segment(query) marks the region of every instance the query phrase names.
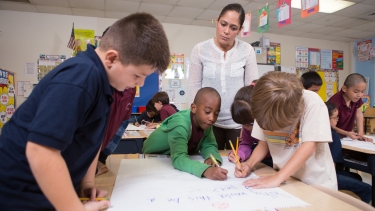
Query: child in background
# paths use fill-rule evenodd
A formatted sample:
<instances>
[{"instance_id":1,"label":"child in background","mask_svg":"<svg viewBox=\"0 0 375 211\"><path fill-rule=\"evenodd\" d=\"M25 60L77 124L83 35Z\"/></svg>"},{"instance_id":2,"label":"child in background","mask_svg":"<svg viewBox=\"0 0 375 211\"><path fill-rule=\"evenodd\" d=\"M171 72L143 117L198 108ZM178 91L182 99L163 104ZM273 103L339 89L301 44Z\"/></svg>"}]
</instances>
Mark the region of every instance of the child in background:
<instances>
[{"instance_id":1,"label":"child in background","mask_svg":"<svg viewBox=\"0 0 375 211\"><path fill-rule=\"evenodd\" d=\"M362 182L362 177L358 174L353 172L349 172L344 170L344 160L342 154L342 147L340 137L333 128L335 127L339 119L338 114L339 112L336 105L328 102L327 101L326 105L328 109L330 121L333 142L329 143L329 145L333 160L335 164L338 187L339 190L346 190L351 191L358 195L361 199L363 201L367 203L371 202L372 196L372 188L369 184Z\"/></svg>"},{"instance_id":2,"label":"child in background","mask_svg":"<svg viewBox=\"0 0 375 211\"><path fill-rule=\"evenodd\" d=\"M146 77L156 70L163 72L168 66L170 59L170 55L167 38L160 22L151 15L144 13L136 13L116 21L111 27L103 38L99 48L94 49L93 45L87 45L87 50L65 61L45 76L38 84L27 99L15 112L11 119L4 125L0 139L0 198L1 210L100 210L109 206L109 200L95 201L95 197L104 197L108 191L97 189L94 185L95 171L100 147L104 136L114 89L120 91L137 86L142 86ZM90 197L90 202L82 203L78 197Z\"/></svg>"},{"instance_id":3,"label":"child in background","mask_svg":"<svg viewBox=\"0 0 375 211\"><path fill-rule=\"evenodd\" d=\"M155 93L155 94L152 99L152 102L157 111L159 111L161 121L163 121L168 117L176 113L176 109L169 104L169 97L167 93L162 91Z\"/></svg>"},{"instance_id":4,"label":"child in background","mask_svg":"<svg viewBox=\"0 0 375 211\"><path fill-rule=\"evenodd\" d=\"M242 162L246 161L250 156L254 149L258 145L258 140L252 137L251 133L254 121L253 117L250 113L250 106L251 98L254 86L256 81L252 81L254 82L249 86L242 87L237 93L231 106L231 110L232 118L236 123L242 125L241 137L241 141L238 148L238 155L241 163ZM228 154L228 158L230 162L235 163L237 162L236 158L232 150ZM268 153L267 158L265 158L262 162L272 167L272 159Z\"/></svg>"},{"instance_id":5,"label":"child in background","mask_svg":"<svg viewBox=\"0 0 375 211\"><path fill-rule=\"evenodd\" d=\"M199 177L205 177L214 180L225 180L227 177L227 170L223 169L218 166L216 167L210 156L211 153L221 164L222 160L217 148L217 144L212 130L212 126L217 119L220 110L221 100L220 96L216 90L206 86L198 91L190 109L180 111L164 120L160 127L153 132L144 142L143 151L144 154L170 154L173 167L182 171L190 173ZM200 152L205 160L204 163L189 159L189 155L196 154Z\"/></svg>"},{"instance_id":6,"label":"child in background","mask_svg":"<svg viewBox=\"0 0 375 211\"><path fill-rule=\"evenodd\" d=\"M306 72L301 75L301 78L303 85L306 90L308 90L318 93L320 89L323 83L323 82L319 74L315 71L308 71L310 72Z\"/></svg>"},{"instance_id":7,"label":"child in background","mask_svg":"<svg viewBox=\"0 0 375 211\"><path fill-rule=\"evenodd\" d=\"M339 115L339 120L334 128L335 131L343 137L347 136L354 140L354 139L368 141L372 142L372 139L364 136L364 119L361 107L363 103L361 99L366 89L366 82L365 78L361 75L357 73L350 74L345 80L344 84L339 92L332 96L328 101L329 102L334 104L338 107ZM358 133L353 132L354 122L356 122L358 130Z\"/></svg>"},{"instance_id":8,"label":"child in background","mask_svg":"<svg viewBox=\"0 0 375 211\"><path fill-rule=\"evenodd\" d=\"M235 172L236 177L244 178L250 174L252 168L259 162L270 152L273 160L273 165L275 169L279 170L275 175L246 180L243 184L255 188L266 188L277 187L291 176L308 184L317 184L337 191L337 182L331 154L327 142L332 142L328 112L324 103L318 95L312 92L304 90L300 79L294 74L276 71L267 73L260 78L254 88L252 98L250 105L251 113L246 111L246 115L253 115L255 120L252 132L252 136L258 139L259 143L248 160L242 164L242 169L239 164L236 165Z\"/></svg>"},{"instance_id":9,"label":"child in background","mask_svg":"<svg viewBox=\"0 0 375 211\"><path fill-rule=\"evenodd\" d=\"M139 126L143 124L146 125L147 125L154 122L156 123L161 121L158 111L155 108L153 102L152 104L152 100L149 100L146 106L146 110L142 112L142 114L138 117L136 122L134 124L135 126Z\"/></svg>"}]
</instances>

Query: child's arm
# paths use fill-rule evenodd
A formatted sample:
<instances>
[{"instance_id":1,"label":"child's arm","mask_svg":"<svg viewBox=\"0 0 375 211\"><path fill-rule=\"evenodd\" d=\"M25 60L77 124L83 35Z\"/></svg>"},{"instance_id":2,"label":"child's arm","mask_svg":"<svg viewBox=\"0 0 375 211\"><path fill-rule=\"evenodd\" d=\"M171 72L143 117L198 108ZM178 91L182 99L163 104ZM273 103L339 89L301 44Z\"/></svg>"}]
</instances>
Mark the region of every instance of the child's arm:
<instances>
[{"instance_id":1,"label":"child's arm","mask_svg":"<svg viewBox=\"0 0 375 211\"><path fill-rule=\"evenodd\" d=\"M168 142L169 142L171 158L173 167L180 170L193 174L199 177L205 176L210 179L214 179L221 180L226 179L227 170L223 169L219 167L210 167L210 165L193 160L191 160L188 154L188 142L187 138L189 137L188 131L181 127L177 127L168 133ZM220 158L220 161L222 161L220 156L217 153L213 152L213 156L216 158Z\"/></svg>"},{"instance_id":2,"label":"child's arm","mask_svg":"<svg viewBox=\"0 0 375 211\"><path fill-rule=\"evenodd\" d=\"M358 139L359 138L357 133L356 133L353 131L346 131L339 128L335 126L335 127L332 128L338 133L348 137L354 140L354 139Z\"/></svg>"},{"instance_id":3,"label":"child's arm","mask_svg":"<svg viewBox=\"0 0 375 211\"><path fill-rule=\"evenodd\" d=\"M362 108L360 107L361 108L357 108L356 113L356 122L358 130L358 140L369 141L367 142L372 142L374 141L370 138L368 138L364 136L364 127L363 123L364 121L364 117L362 112Z\"/></svg>"},{"instance_id":4,"label":"child's arm","mask_svg":"<svg viewBox=\"0 0 375 211\"><path fill-rule=\"evenodd\" d=\"M104 197L109 193L105 190L97 189L94 184L95 180L95 174L97 166L99 154L101 148L99 148L99 150L95 158L89 168L86 174L83 178L80 184L79 197L88 198L92 201L96 198L102 198Z\"/></svg>"},{"instance_id":5,"label":"child's arm","mask_svg":"<svg viewBox=\"0 0 375 211\"><path fill-rule=\"evenodd\" d=\"M91 202L84 206L80 201L72 185L72 182L65 162L61 155L59 150L28 141L26 147L26 155L32 172L39 186L47 198L52 204L56 210L96 210L104 208L109 205L109 201Z\"/></svg>"},{"instance_id":6,"label":"child's arm","mask_svg":"<svg viewBox=\"0 0 375 211\"><path fill-rule=\"evenodd\" d=\"M267 188L278 187L282 182L287 180L290 176L303 166L308 159L315 152L317 144L317 142L304 142L301 146L292 157L280 171L278 171L275 175L266 177L261 177L257 179L252 179L248 180L243 183L246 186L250 186L253 188ZM255 152L258 147L253 151Z\"/></svg>"},{"instance_id":7,"label":"child's arm","mask_svg":"<svg viewBox=\"0 0 375 211\"><path fill-rule=\"evenodd\" d=\"M254 150L249 159L245 162L240 165L242 165L242 169L239 165L240 164L236 164L235 171L235 176L239 178L243 178L247 176L251 173L251 170L255 165L256 164L262 160L267 156L269 149L268 150L268 145L266 141L259 141L258 145Z\"/></svg>"}]
</instances>

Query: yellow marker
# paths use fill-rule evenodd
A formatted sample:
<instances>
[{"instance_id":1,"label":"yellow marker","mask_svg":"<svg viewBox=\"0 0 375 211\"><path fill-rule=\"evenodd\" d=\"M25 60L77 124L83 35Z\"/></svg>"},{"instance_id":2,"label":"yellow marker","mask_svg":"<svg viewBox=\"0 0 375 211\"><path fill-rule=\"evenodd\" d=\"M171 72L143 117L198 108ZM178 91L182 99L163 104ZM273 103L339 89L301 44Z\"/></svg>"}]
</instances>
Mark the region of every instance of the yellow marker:
<instances>
[{"instance_id":1,"label":"yellow marker","mask_svg":"<svg viewBox=\"0 0 375 211\"><path fill-rule=\"evenodd\" d=\"M230 139L229 141L230 145L235 156L236 157L236 161L239 163L240 167L242 169L242 167L241 163L240 162L237 154L235 150L231 141ZM242 173L244 173L243 170L240 171L242 171Z\"/></svg>"},{"instance_id":2,"label":"yellow marker","mask_svg":"<svg viewBox=\"0 0 375 211\"><path fill-rule=\"evenodd\" d=\"M219 166L219 165L217 161L213 155L211 153L210 156L212 160L215 164L218 168Z\"/></svg>"},{"instance_id":3,"label":"yellow marker","mask_svg":"<svg viewBox=\"0 0 375 211\"><path fill-rule=\"evenodd\" d=\"M109 200L108 198L95 198L94 200L96 201ZM90 198L78 198L82 201L90 201Z\"/></svg>"}]
</instances>

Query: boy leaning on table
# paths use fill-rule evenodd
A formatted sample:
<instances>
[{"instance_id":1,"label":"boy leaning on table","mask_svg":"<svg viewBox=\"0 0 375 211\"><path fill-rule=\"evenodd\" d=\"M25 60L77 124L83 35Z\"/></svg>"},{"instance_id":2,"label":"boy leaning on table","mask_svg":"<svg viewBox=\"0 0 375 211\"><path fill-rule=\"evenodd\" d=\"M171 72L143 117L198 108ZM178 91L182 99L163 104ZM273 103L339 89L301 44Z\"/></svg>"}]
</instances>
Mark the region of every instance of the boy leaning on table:
<instances>
[{"instance_id":1,"label":"boy leaning on table","mask_svg":"<svg viewBox=\"0 0 375 211\"><path fill-rule=\"evenodd\" d=\"M223 162L219 154L215 137L213 133L212 126L216 121L220 112L221 98L217 91L210 87L205 87L198 91L192 104L190 109L181 111L165 119L158 129L157 129L146 139L142 150L144 154L170 154L173 167L180 170L193 174L199 177L205 177L214 180L226 180L228 171L218 166L215 166L214 162L210 157L210 153L221 163ZM190 159L188 156L200 152L205 160L204 163Z\"/></svg>"},{"instance_id":2,"label":"boy leaning on table","mask_svg":"<svg viewBox=\"0 0 375 211\"><path fill-rule=\"evenodd\" d=\"M120 91L137 86L142 86L146 77L156 70L163 72L169 64L170 56L167 37L162 26L158 20L150 14L142 13L135 13L119 20L114 23L103 38L99 47L95 49L88 43L86 51L78 53L76 57L67 60L59 65L41 80L27 99L15 112L11 119L4 125L0 139L0 210L58 210L91 211L103 209L109 205L109 200L95 201L95 198L104 197L107 191L94 187L95 170L109 114L110 106L113 101L112 95L114 90ZM78 197L90 198L90 202L82 203Z\"/></svg>"}]
</instances>

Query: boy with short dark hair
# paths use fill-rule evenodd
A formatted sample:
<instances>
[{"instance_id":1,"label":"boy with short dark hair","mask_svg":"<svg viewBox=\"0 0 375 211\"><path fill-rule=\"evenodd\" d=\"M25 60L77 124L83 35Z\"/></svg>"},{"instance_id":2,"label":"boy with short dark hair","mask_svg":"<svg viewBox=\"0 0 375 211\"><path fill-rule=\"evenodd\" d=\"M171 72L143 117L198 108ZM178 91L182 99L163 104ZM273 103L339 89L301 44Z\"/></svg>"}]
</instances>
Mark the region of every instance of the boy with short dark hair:
<instances>
[{"instance_id":1,"label":"boy with short dark hair","mask_svg":"<svg viewBox=\"0 0 375 211\"><path fill-rule=\"evenodd\" d=\"M162 91L158 92L152 97L152 102L154 103L154 107L158 110L160 115L161 121L163 121L168 117L176 113L176 109L169 104L169 97L167 93Z\"/></svg>"},{"instance_id":2,"label":"boy with short dark hair","mask_svg":"<svg viewBox=\"0 0 375 211\"><path fill-rule=\"evenodd\" d=\"M156 123L161 121L159 113L154 106L154 105L150 99L146 105L146 110L142 112L142 114L138 117L134 123L135 126L139 126L143 124L146 125L154 122Z\"/></svg>"},{"instance_id":3,"label":"boy with short dark hair","mask_svg":"<svg viewBox=\"0 0 375 211\"><path fill-rule=\"evenodd\" d=\"M220 96L216 90L206 86L198 91L192 104L190 109L181 111L165 119L158 129L157 129L145 140L142 152L148 154L170 154L173 167L180 170L193 174L199 177L205 177L214 180L225 180L227 177L227 170L215 166L214 162L210 159L210 153L222 164L222 159L218 152L217 145L212 129L212 125L216 122L220 110L221 100ZM190 159L188 156L200 152L206 162L202 163Z\"/></svg>"},{"instance_id":4,"label":"boy with short dark hair","mask_svg":"<svg viewBox=\"0 0 375 211\"><path fill-rule=\"evenodd\" d=\"M319 74L315 71L310 71L302 74L301 77L302 82L305 89L308 90L315 92L319 92L320 89L323 83L323 82Z\"/></svg>"},{"instance_id":5,"label":"boy with short dark hair","mask_svg":"<svg viewBox=\"0 0 375 211\"><path fill-rule=\"evenodd\" d=\"M279 170L275 175L254 179L247 180L242 184L256 188L269 188L278 186L287 179L292 176L308 184L317 184L332 189L337 190L337 182L333 163L328 144L328 142L332 142L328 112L324 103L318 95L312 92L304 90L300 79L294 74L276 71L267 73L260 78L254 88L250 108L255 120L251 136L259 140L258 146L254 150L250 158L240 166L236 164L235 177L245 177L250 174L252 168L266 156L269 151L273 160L274 168Z\"/></svg>"},{"instance_id":6,"label":"boy with short dark hair","mask_svg":"<svg viewBox=\"0 0 375 211\"><path fill-rule=\"evenodd\" d=\"M112 94L114 89L121 91L130 88L143 85L146 76L157 70L162 73L168 66L170 54L167 39L161 23L151 15L144 13L136 13L119 20L114 23L103 38L100 45L96 50L90 44L85 52L80 53L75 57L67 60L58 66L41 80L27 99L16 111L11 119L4 126L0 139L0 170L0 187L1 208L5 210L98 210L109 206L108 200L94 201L95 197L102 197L106 196L106 191L95 188L94 182L97 159L107 123L110 106L113 101ZM83 204L78 197L88 197L91 201Z\"/></svg>"},{"instance_id":7,"label":"boy with short dark hair","mask_svg":"<svg viewBox=\"0 0 375 211\"><path fill-rule=\"evenodd\" d=\"M367 141L373 141L372 139L364 136L364 125L363 127L364 118L361 107L363 103L362 99L361 99L366 89L366 79L360 74L356 73L352 73L346 78L342 87L340 91L333 95L328 101L329 102L334 104L338 107L339 113L339 120L334 128L335 131L342 137L348 136L352 139L355 139ZM358 133L353 131L354 123L355 121L358 129Z\"/></svg>"}]
</instances>

